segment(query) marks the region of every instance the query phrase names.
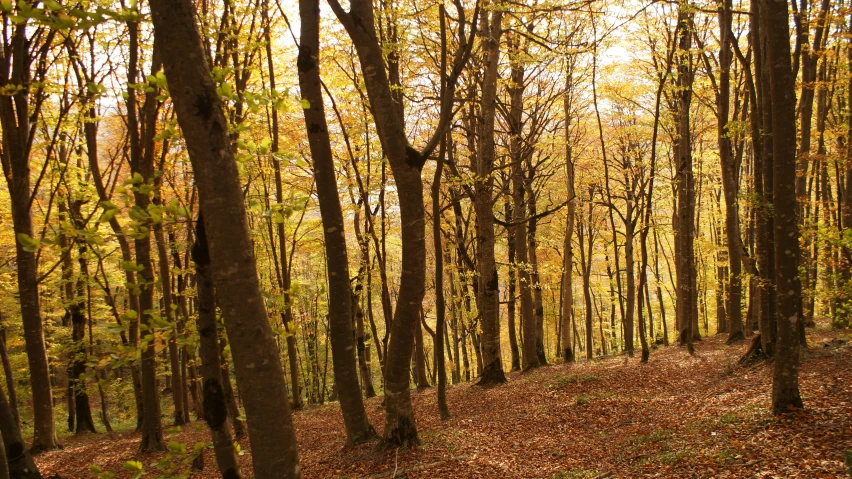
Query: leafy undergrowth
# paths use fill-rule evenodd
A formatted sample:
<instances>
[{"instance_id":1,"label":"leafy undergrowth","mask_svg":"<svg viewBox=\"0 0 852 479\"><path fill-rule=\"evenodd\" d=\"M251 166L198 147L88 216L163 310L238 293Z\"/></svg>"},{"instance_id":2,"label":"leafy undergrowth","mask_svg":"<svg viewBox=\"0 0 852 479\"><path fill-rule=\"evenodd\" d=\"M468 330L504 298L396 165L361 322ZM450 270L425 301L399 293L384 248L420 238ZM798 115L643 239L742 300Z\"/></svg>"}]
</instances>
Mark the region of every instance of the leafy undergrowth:
<instances>
[{"instance_id":1,"label":"leafy undergrowth","mask_svg":"<svg viewBox=\"0 0 852 479\"><path fill-rule=\"evenodd\" d=\"M726 347L721 336L698 342L696 358L675 347L653 351L649 365L621 356L570 365L547 366L525 374L510 373L509 384L486 390L467 384L449 388L448 399L452 419L442 422L437 413L435 388L412 393L422 445L420 449L376 451L373 444L345 449L342 419L336 404L312 407L295 414L303 477L509 478L734 477L846 477L852 460L852 336L842 332L812 332L799 377L806 409L779 419L769 413L772 364L736 365L747 344ZM92 463L130 477L121 467L127 459L139 461L148 469L161 455L135 455L139 434L117 435L100 434L65 439L65 449L43 454L36 459L46 477L56 474L65 479L93 477L88 468ZM167 435L167 439L192 445L209 437L201 422ZM378 430L383 426L380 397L367 400L368 413ZM207 450L203 472L194 473L193 477L218 478L212 451ZM246 477L250 477L250 455L240 456ZM249 450L247 439L241 445Z\"/></svg>"}]
</instances>

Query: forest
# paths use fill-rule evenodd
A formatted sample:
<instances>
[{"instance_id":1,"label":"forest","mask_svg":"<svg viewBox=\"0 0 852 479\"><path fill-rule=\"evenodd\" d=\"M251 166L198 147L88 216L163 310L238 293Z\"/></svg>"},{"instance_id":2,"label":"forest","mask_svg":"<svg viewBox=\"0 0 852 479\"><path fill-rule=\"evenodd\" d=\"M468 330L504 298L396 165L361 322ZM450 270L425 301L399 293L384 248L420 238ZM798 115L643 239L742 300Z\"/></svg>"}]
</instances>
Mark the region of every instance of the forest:
<instances>
[{"instance_id":1,"label":"forest","mask_svg":"<svg viewBox=\"0 0 852 479\"><path fill-rule=\"evenodd\" d=\"M628 477L838 477L852 474L852 50L852 4L844 0L245 0L0 0L0 358L0 479L435 477L585 479Z\"/></svg>"}]
</instances>

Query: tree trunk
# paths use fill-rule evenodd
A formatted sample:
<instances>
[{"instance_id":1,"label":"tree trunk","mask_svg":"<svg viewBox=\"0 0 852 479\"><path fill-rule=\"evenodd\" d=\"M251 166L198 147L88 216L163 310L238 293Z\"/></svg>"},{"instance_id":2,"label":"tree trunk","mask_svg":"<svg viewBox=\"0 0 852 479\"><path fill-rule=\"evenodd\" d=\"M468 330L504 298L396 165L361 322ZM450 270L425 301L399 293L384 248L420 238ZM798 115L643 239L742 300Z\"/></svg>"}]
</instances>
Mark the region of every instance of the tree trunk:
<instances>
[{"instance_id":1,"label":"tree trunk","mask_svg":"<svg viewBox=\"0 0 852 479\"><path fill-rule=\"evenodd\" d=\"M677 109L678 113L677 130L677 176L678 205L676 234L678 271L677 318L679 341L681 345L686 345L690 353L693 353L692 341L697 332L697 318L693 315L697 308L697 299L694 245L695 213L695 186L694 182L690 119L690 111L692 96L693 72L690 50L692 46L692 19L694 15L685 3L678 3L678 25L679 33L677 61L677 82L678 88Z\"/></svg>"},{"instance_id":2,"label":"tree trunk","mask_svg":"<svg viewBox=\"0 0 852 479\"><path fill-rule=\"evenodd\" d=\"M14 379L13 372L6 344L6 330L2 318L2 313L0 313L0 360L2 360L6 386L8 393L8 400L9 406L14 417L15 423L19 430L21 424Z\"/></svg>"},{"instance_id":3,"label":"tree trunk","mask_svg":"<svg viewBox=\"0 0 852 479\"><path fill-rule=\"evenodd\" d=\"M725 201L725 225L728 266L728 276L723 286L726 293L725 300L725 309L728 334L727 344L744 339L742 312L742 241L740 236L738 202L739 186L739 166L735 163L728 126L730 103L730 73L733 55L731 45L732 0L722 0L719 16L720 29L719 74L719 90L717 96L717 129L722 177L722 185Z\"/></svg>"},{"instance_id":4,"label":"tree trunk","mask_svg":"<svg viewBox=\"0 0 852 479\"><path fill-rule=\"evenodd\" d=\"M16 25L13 31L10 44L5 45L6 53L1 61L3 74L0 80L0 87L14 89L14 93L0 97L0 124L2 128L3 147L0 155L10 197L14 232L16 237L15 249L19 301L33 397L33 450L38 451L57 448L58 444L55 431L50 373L40 307L40 295L38 287L38 267L34 247L24 245L24 241L33 242L33 230L30 199L33 194L30 181L30 67L36 64L36 59L30 58L30 40L27 35L30 28L25 21ZM8 450L21 445L7 439ZM42 48L48 52L49 45L32 45L33 49ZM17 454L6 454L13 457L21 454L19 450Z\"/></svg>"},{"instance_id":5,"label":"tree trunk","mask_svg":"<svg viewBox=\"0 0 852 479\"><path fill-rule=\"evenodd\" d=\"M169 263L168 245L166 243L161 224L154 224L154 235L158 253L158 258L160 281L162 296L162 310L164 319L172 326L169 335L168 346L171 374L171 392L173 400L173 424L177 426L185 423L185 412L187 408L187 403L183 393L184 392L178 347L177 342L178 331L172 305L177 306L172 297L171 278Z\"/></svg>"},{"instance_id":6,"label":"tree trunk","mask_svg":"<svg viewBox=\"0 0 852 479\"><path fill-rule=\"evenodd\" d=\"M541 366L536 349L536 325L532 291L532 283L529 270L527 206L525 196L526 192L520 141L523 109L524 71L522 62L514 62L511 75L509 123L510 137L510 155L512 166L513 230L516 259L514 264L519 280L518 289L520 300L520 321L523 332L522 357L523 361L522 366L524 371Z\"/></svg>"},{"instance_id":7,"label":"tree trunk","mask_svg":"<svg viewBox=\"0 0 852 479\"><path fill-rule=\"evenodd\" d=\"M300 0L301 39L298 63L300 92L303 100L308 102L303 109L311 154L324 232L329 290L329 315L334 377L343 415L348 444L357 444L372 439L376 434L367 418L360 389L354 346L353 294L351 290L344 222L337 189L336 175L325 116L320 79L319 61L320 41L319 29L320 21L319 0ZM422 329L419 336L422 344Z\"/></svg>"},{"instance_id":8,"label":"tree trunk","mask_svg":"<svg viewBox=\"0 0 852 479\"><path fill-rule=\"evenodd\" d=\"M560 333L561 350L559 352L566 363L575 361L575 352L573 348L573 339L571 333L571 321L574 307L573 286L573 239L576 209L575 202L573 143L571 132L572 121L573 63L566 73L566 91L563 103L563 108L565 119L565 128L566 180L566 186L568 198L566 220L566 227L563 244L562 287L562 303Z\"/></svg>"},{"instance_id":9,"label":"tree trunk","mask_svg":"<svg viewBox=\"0 0 852 479\"><path fill-rule=\"evenodd\" d=\"M345 28L357 51L367 93L383 149L394 176L398 196L402 251L401 271L398 300L392 323L388 328L391 332L385 355L386 405L386 423L384 431L384 443L389 446L415 446L419 444L409 389L410 360L414 343L415 322L418 321L425 289L426 252L425 247L425 213L421 172L426 159L436 147L449 123L457 77L455 73L447 82L448 88L442 92L440 121L431 138L420 152L409 144L399 106L395 101L385 65L385 51L379 44L374 19L372 0L353 0L349 2L350 12L345 11L337 0L329 0L330 6ZM454 67L465 65L466 58L462 55L455 58Z\"/></svg>"},{"instance_id":10,"label":"tree trunk","mask_svg":"<svg viewBox=\"0 0 852 479\"><path fill-rule=\"evenodd\" d=\"M511 371L520 371L520 356L516 328L516 316L517 304L516 293L517 277L515 265L516 257L516 251L514 233L514 228L509 227L506 232L507 236L508 271L507 314L508 318L509 340L511 355ZM506 218L513 218L511 202L506 200L505 206Z\"/></svg>"},{"instance_id":11,"label":"tree trunk","mask_svg":"<svg viewBox=\"0 0 852 479\"><path fill-rule=\"evenodd\" d=\"M482 372L478 385L487 387L506 382L501 355L499 292L498 277L495 258L495 241L493 206L493 200L495 151L494 130L497 101L496 103L503 11L498 9L492 12L489 25L488 15L484 15L482 36L485 59L480 110L481 116L477 126L479 146L475 159L474 207L476 212L477 244L477 270L478 302L482 331Z\"/></svg>"},{"instance_id":12,"label":"tree trunk","mask_svg":"<svg viewBox=\"0 0 852 479\"><path fill-rule=\"evenodd\" d=\"M200 217L197 222L195 240L192 250L192 258L196 265L196 283L198 311L197 326L199 338L199 352L201 359L201 366L204 419L211 431L214 452L220 472L224 478L240 479L241 473L228 418L229 414L223 387L219 353L216 311L213 282L210 270L210 258L203 221Z\"/></svg>"},{"instance_id":13,"label":"tree trunk","mask_svg":"<svg viewBox=\"0 0 852 479\"><path fill-rule=\"evenodd\" d=\"M446 320L445 315L445 306L443 278L444 258L444 249L442 245L440 220L441 216L441 180L444 160L448 141L444 140L441 145L431 191L432 197L433 240L435 256L434 273L436 324L434 345L435 349L435 368L437 372L438 394L438 409L442 420L449 419L450 415L446 399L447 382L444 353L444 340ZM452 134L447 132L447 138Z\"/></svg>"},{"instance_id":14,"label":"tree trunk","mask_svg":"<svg viewBox=\"0 0 852 479\"><path fill-rule=\"evenodd\" d=\"M799 259L799 238L796 208L796 169L795 78L792 73L789 38L787 34L789 26L787 2L777 0L762 0L761 6L767 42L772 112L773 178L773 197L775 244L775 275L777 292L777 327L778 339L772 391L772 411L776 414L787 412L789 407L798 408L803 407L798 384L798 375L800 347L798 335L800 316L801 286L798 273Z\"/></svg>"},{"instance_id":15,"label":"tree trunk","mask_svg":"<svg viewBox=\"0 0 852 479\"><path fill-rule=\"evenodd\" d=\"M230 149L227 124L205 57L195 22L195 9L189 0L152 0L150 4L155 31L163 55L165 70L178 119L187 145L198 188L201 208L210 251L212 272L230 343L240 389L243 395L251 444L254 473L256 477L300 477L295 435L291 417L286 385L276 343L267 316L260 288L236 161Z\"/></svg>"},{"instance_id":16,"label":"tree trunk","mask_svg":"<svg viewBox=\"0 0 852 479\"><path fill-rule=\"evenodd\" d=\"M43 479L31 455L31 451L27 449L19 426L15 421L15 416L4 392L0 388L0 433L2 437L4 457L0 458L5 466L7 463L9 477L16 479Z\"/></svg>"},{"instance_id":17,"label":"tree trunk","mask_svg":"<svg viewBox=\"0 0 852 479\"><path fill-rule=\"evenodd\" d=\"M757 16L752 13L752 17L759 25L759 40L754 46L756 60L758 64L758 100L761 106L761 124L762 128L761 149L763 155L755 158L755 187L759 194L759 206L757 214L757 261L760 274L759 291L760 295L758 325L760 332L763 353L770 358L774 355L776 338L776 298L774 246L774 215L771 207L773 203L774 150L773 143L773 112L770 88L770 71L767 30L764 24L767 20L765 11L761 2Z\"/></svg>"}]
</instances>

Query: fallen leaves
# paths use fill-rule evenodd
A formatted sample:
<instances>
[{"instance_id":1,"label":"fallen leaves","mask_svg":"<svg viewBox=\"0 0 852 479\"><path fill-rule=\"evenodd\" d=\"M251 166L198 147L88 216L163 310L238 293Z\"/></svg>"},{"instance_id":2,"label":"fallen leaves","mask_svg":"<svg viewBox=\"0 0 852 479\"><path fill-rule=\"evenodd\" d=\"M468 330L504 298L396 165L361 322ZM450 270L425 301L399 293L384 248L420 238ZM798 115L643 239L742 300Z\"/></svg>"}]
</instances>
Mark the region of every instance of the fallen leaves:
<instances>
[{"instance_id":1,"label":"fallen leaves","mask_svg":"<svg viewBox=\"0 0 852 479\"><path fill-rule=\"evenodd\" d=\"M841 332L826 332L809 339L814 346L801 367L800 385L807 409L777 419L769 413L772 364L734 365L746 346L725 347L722 338L709 338L697 344L698 359L674 347L653 351L649 365L618 357L573 364L548 366L525 374L511 373L509 384L484 390L468 383L451 387L447 395L452 418L442 422L437 412L435 388L412 393L422 447L413 451L400 450L376 451L373 444L345 448L342 419L337 405L313 406L294 414L304 478L406 477L411 478L530 478L565 479L605 477L797 477L818 478L841 477L852 469L852 352ZM36 459L46 477L57 474L66 479L91 478L90 464L131 476L120 469L127 460L154 463L163 455L136 455L139 434L116 435L100 434L66 439L66 449L43 454ZM208 439L207 429L190 427L166 439L190 445ZM365 401L372 424L379 427L384 421L379 397ZM212 451L207 451L205 468L191 477L219 478ZM239 458L246 478L251 476L249 453ZM248 451L248 440L241 444Z\"/></svg>"}]
</instances>

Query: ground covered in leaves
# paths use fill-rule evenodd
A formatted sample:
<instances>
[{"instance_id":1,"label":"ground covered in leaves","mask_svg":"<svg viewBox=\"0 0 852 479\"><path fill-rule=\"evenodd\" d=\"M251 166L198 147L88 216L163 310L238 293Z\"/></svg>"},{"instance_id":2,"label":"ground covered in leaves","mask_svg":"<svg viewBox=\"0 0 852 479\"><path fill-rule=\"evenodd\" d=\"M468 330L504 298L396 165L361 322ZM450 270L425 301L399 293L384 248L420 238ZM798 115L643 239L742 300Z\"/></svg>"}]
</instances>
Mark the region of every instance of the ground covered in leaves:
<instances>
[{"instance_id":1,"label":"ground covered in leaves","mask_svg":"<svg viewBox=\"0 0 852 479\"><path fill-rule=\"evenodd\" d=\"M852 464L852 335L847 332L809 333L809 344L799 376L805 409L778 419L769 413L772 364L737 365L747 345L724 346L722 336L698 342L695 358L675 346L654 350L649 365L620 356L568 365L557 364L523 374L511 373L508 384L487 390L468 384L450 387L447 395L452 418L442 422L437 412L435 388L412 393L422 445L421 449L376 451L374 444L345 449L342 419L337 404L312 407L294 414L304 478L406 477L411 478L539 478L706 477L813 478L846 477ZM131 477L122 467L127 460L139 461L153 478L158 476L153 464L163 455L136 455L139 434L102 434L64 439L64 449L39 455L37 461L45 477L55 475L64 479L91 478L90 465L117 472L116 477ZM209 437L201 422L167 434L167 440L192 445ZM377 430L384 426L380 397L367 400L368 413ZM212 450L204 452L204 469L191 477L218 478ZM250 456L242 456L245 477L250 477ZM247 439L241 445L249 450Z\"/></svg>"}]
</instances>

